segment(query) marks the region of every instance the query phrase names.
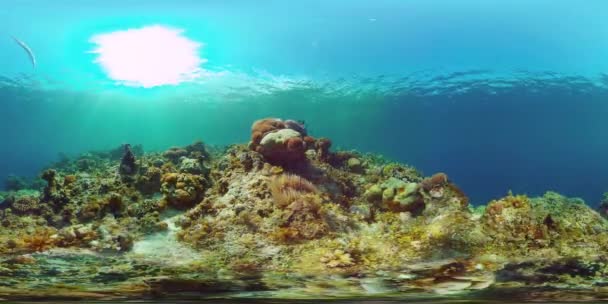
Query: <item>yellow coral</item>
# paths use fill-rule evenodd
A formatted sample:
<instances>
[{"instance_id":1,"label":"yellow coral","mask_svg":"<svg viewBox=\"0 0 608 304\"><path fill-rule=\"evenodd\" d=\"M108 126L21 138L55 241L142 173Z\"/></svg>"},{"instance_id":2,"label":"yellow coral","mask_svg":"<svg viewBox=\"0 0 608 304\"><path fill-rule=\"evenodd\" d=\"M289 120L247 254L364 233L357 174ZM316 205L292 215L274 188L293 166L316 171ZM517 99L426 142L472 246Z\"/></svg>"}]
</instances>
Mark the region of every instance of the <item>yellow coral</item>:
<instances>
[{"instance_id":1,"label":"yellow coral","mask_svg":"<svg viewBox=\"0 0 608 304\"><path fill-rule=\"evenodd\" d=\"M320 260L326 267L333 268L339 268L352 266L355 264L353 259L350 254L343 251L344 250L337 249L332 252L325 254Z\"/></svg>"}]
</instances>

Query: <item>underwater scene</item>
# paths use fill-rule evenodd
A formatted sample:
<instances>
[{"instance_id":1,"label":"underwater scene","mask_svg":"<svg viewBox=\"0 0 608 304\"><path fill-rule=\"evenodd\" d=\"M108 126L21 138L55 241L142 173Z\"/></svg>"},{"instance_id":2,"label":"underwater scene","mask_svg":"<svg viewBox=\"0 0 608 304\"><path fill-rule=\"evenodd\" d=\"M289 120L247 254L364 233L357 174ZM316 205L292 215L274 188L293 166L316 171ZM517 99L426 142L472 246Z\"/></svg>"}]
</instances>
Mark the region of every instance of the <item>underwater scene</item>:
<instances>
[{"instance_id":1,"label":"underwater scene","mask_svg":"<svg viewBox=\"0 0 608 304\"><path fill-rule=\"evenodd\" d=\"M259 0L120 0L4 0L0 14L0 302L104 302L313 303L443 303L608 302L608 4L606 0L457 0Z\"/></svg>"}]
</instances>

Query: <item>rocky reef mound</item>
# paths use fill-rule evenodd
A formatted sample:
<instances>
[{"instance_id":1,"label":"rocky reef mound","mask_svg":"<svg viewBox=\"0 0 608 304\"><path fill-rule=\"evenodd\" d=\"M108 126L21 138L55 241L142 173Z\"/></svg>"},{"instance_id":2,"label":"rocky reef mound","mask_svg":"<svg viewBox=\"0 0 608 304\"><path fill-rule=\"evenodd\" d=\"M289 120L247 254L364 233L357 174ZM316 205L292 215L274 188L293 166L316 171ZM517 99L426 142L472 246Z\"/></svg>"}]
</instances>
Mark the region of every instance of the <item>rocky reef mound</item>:
<instances>
[{"instance_id":1,"label":"rocky reef mound","mask_svg":"<svg viewBox=\"0 0 608 304\"><path fill-rule=\"evenodd\" d=\"M106 291L102 291L93 284L78 288L102 294L107 291L130 290L130 295L157 294L187 291L201 292L254 290L262 292L274 291L283 296L324 294L328 291L353 295L421 293L446 294L484 290L513 290L533 288L557 290L589 290L599 295L606 294L608 268L605 254L608 248L608 221L581 201L550 192L538 198L510 194L480 207L471 206L464 192L443 173L424 176L409 166L388 161L378 156L350 151L331 151L331 140L311 137L302 122L268 118L253 122L250 143L213 150L200 141L184 147L174 147L162 152L144 153L141 147L125 145L107 153L88 153L75 158L62 160L40 174L45 185L39 189L23 189L27 184L11 176L12 191L0 193L0 254L0 275L41 271L52 252L86 252L112 267ZM163 235L196 253L196 257L181 261L178 267L166 260L149 267L134 266L149 260L132 250L135 245L157 235ZM37 286L24 275L20 280L12 278L0 291L4 295L19 294L11 288ZM43 288L56 291L70 284L59 282ZM117 253L111 262L99 257L101 253Z\"/></svg>"}]
</instances>

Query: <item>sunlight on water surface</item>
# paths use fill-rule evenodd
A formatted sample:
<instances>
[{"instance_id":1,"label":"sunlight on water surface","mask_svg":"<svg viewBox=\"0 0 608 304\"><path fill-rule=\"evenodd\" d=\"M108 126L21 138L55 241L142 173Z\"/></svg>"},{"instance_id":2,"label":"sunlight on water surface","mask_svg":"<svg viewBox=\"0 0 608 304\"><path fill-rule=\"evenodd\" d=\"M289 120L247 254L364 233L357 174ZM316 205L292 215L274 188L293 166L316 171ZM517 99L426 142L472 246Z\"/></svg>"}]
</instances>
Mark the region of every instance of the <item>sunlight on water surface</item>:
<instances>
[{"instance_id":1,"label":"sunlight on water surface","mask_svg":"<svg viewBox=\"0 0 608 304\"><path fill-rule=\"evenodd\" d=\"M198 50L203 45L182 35L184 30L156 25L101 34L92 37L91 41L98 46L92 51L98 55L95 62L100 64L109 77L118 82L129 86L150 87L165 85L175 85L198 78L201 70L200 65L206 61L198 56Z\"/></svg>"}]
</instances>

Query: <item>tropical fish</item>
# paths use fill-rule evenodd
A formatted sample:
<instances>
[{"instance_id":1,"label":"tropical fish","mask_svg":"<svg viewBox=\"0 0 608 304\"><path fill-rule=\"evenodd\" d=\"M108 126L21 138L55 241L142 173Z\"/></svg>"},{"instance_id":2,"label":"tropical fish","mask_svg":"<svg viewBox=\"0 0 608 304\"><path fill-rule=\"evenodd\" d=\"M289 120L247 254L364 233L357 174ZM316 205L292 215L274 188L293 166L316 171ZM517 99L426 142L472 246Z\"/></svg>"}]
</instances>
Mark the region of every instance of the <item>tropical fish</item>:
<instances>
[{"instance_id":1,"label":"tropical fish","mask_svg":"<svg viewBox=\"0 0 608 304\"><path fill-rule=\"evenodd\" d=\"M33 68L36 68L36 59L34 54L30 47L22 41L14 36L11 35L11 36L14 40L22 49L26 51L29 57L32 64Z\"/></svg>"}]
</instances>

